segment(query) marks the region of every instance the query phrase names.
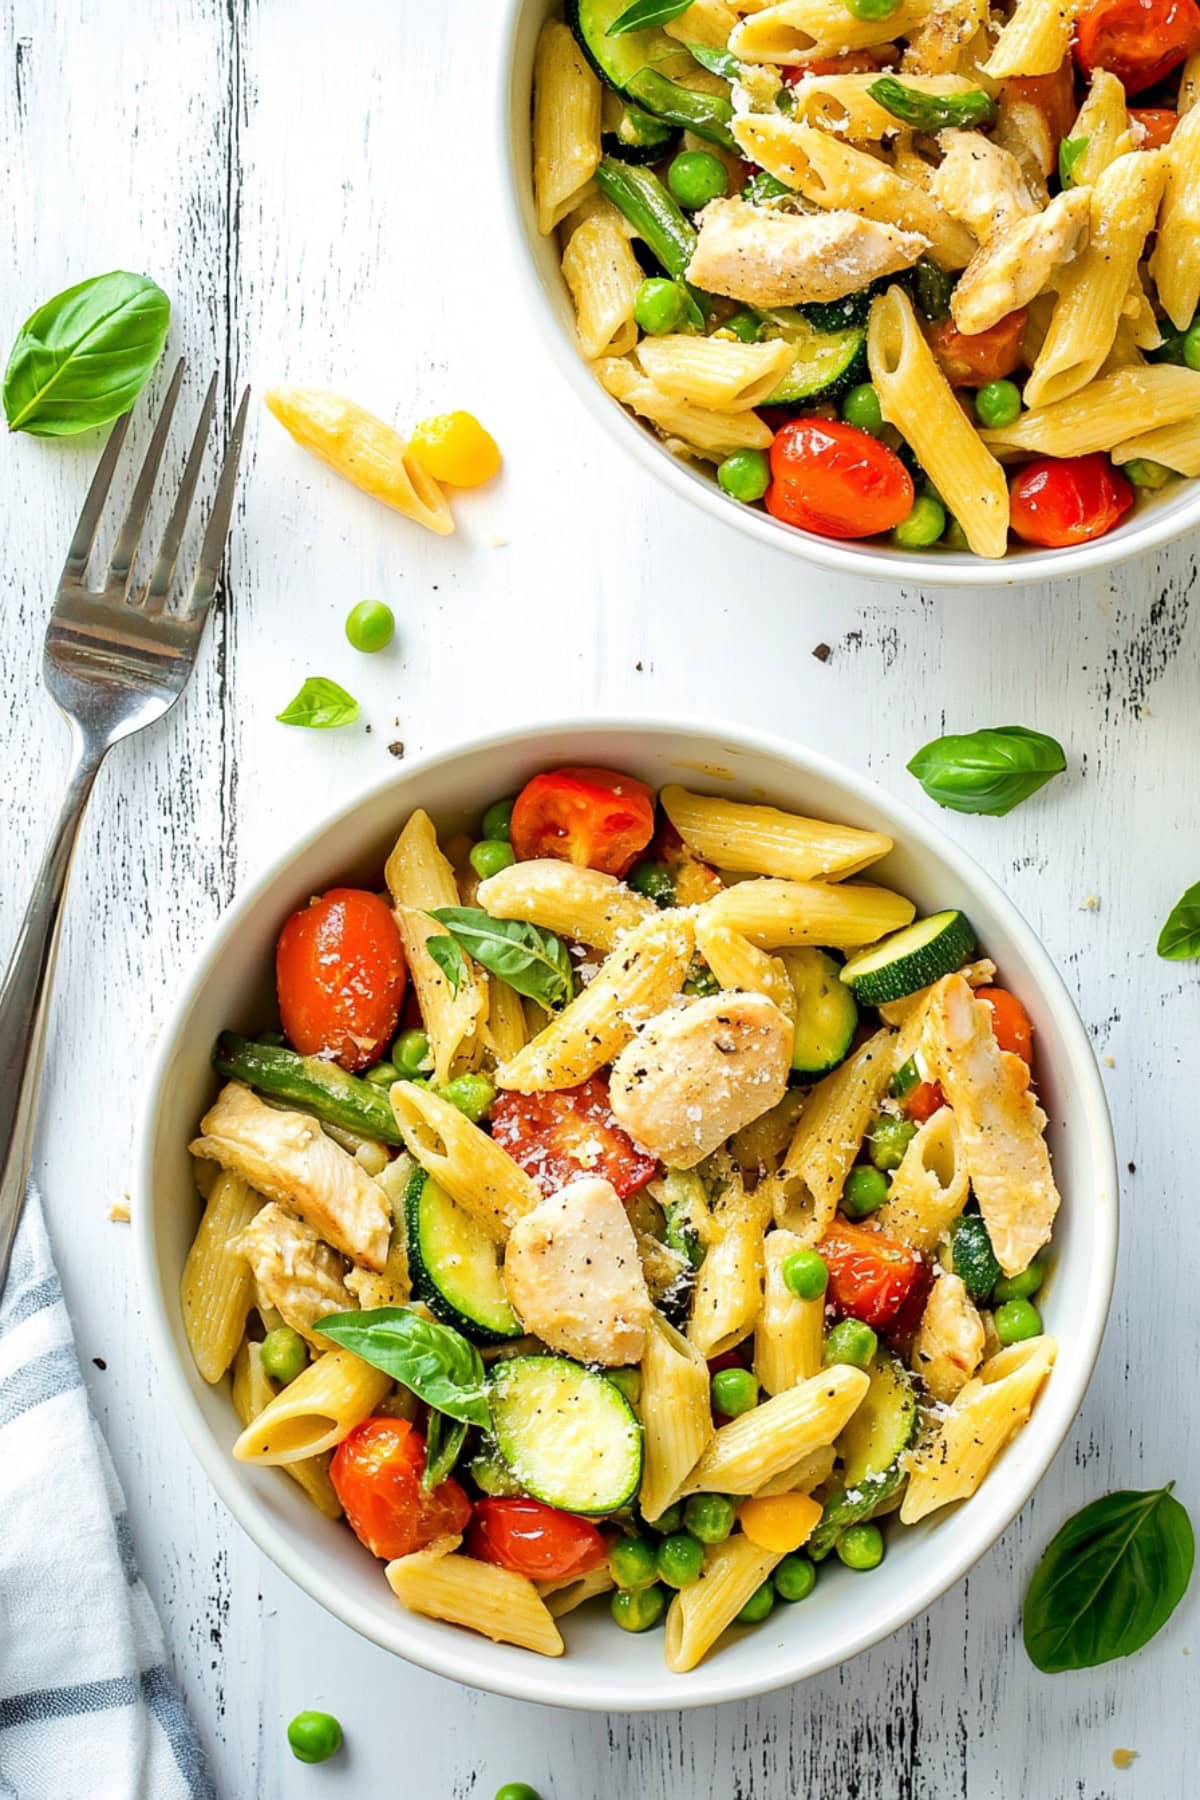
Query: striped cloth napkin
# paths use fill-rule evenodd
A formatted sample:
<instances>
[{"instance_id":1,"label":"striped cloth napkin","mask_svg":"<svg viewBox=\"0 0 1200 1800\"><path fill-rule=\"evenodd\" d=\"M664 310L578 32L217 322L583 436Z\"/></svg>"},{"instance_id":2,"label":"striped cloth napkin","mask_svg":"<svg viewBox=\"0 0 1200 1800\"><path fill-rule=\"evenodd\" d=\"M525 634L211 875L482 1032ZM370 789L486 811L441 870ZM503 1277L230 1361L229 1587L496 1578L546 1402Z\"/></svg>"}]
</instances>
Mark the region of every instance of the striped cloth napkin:
<instances>
[{"instance_id":1,"label":"striped cloth napkin","mask_svg":"<svg viewBox=\"0 0 1200 1800\"><path fill-rule=\"evenodd\" d=\"M161 1628L134 1561L129 1521L116 1473L88 1403L60 1283L53 1265L38 1196L32 1192L16 1239L7 1289L0 1301L0 1800L217 1800L202 1747L166 1664Z\"/></svg>"}]
</instances>

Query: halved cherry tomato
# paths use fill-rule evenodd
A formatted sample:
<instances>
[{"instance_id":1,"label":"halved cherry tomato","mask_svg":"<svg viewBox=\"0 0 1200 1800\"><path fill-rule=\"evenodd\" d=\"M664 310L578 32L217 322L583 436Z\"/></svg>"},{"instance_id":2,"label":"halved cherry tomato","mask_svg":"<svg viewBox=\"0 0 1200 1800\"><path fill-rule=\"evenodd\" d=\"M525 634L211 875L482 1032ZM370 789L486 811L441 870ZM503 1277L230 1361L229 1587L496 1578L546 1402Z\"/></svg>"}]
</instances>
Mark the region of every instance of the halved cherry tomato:
<instances>
[{"instance_id":1,"label":"halved cherry tomato","mask_svg":"<svg viewBox=\"0 0 1200 1800\"><path fill-rule=\"evenodd\" d=\"M918 1123L924 1123L945 1104L945 1097L939 1082L922 1081L904 1097L902 1103L903 1109L907 1117Z\"/></svg>"},{"instance_id":2,"label":"halved cherry tomato","mask_svg":"<svg viewBox=\"0 0 1200 1800\"><path fill-rule=\"evenodd\" d=\"M1138 143L1138 148L1148 151L1162 147L1170 141L1179 121L1179 114L1172 107L1128 108L1128 117L1140 125L1143 135Z\"/></svg>"},{"instance_id":3,"label":"halved cherry tomato","mask_svg":"<svg viewBox=\"0 0 1200 1800\"><path fill-rule=\"evenodd\" d=\"M1026 311L1022 308L1007 315L985 331L970 336L960 332L951 319L941 320L927 329L927 337L936 360L950 383L955 386L980 387L1007 376L1021 362L1021 340L1026 320Z\"/></svg>"},{"instance_id":4,"label":"halved cherry tomato","mask_svg":"<svg viewBox=\"0 0 1200 1800\"><path fill-rule=\"evenodd\" d=\"M337 1447L330 1465L330 1479L352 1529L373 1555L388 1560L409 1555L443 1535L462 1533L471 1515L471 1502L457 1482L449 1476L428 1494L420 1485L425 1466L425 1442L408 1421L378 1415L360 1422Z\"/></svg>"},{"instance_id":5,"label":"halved cherry tomato","mask_svg":"<svg viewBox=\"0 0 1200 1800\"><path fill-rule=\"evenodd\" d=\"M1066 56L1055 72L1046 75L1009 77L1001 82L1001 100L1023 101L1037 107L1042 113L1055 143L1069 135L1077 112L1074 88L1074 66L1070 56Z\"/></svg>"},{"instance_id":6,"label":"halved cherry tomato","mask_svg":"<svg viewBox=\"0 0 1200 1800\"><path fill-rule=\"evenodd\" d=\"M622 1200L642 1188L658 1174L658 1161L639 1149L616 1121L609 1106L607 1077L597 1074L575 1088L525 1094L510 1090L500 1092L493 1103L490 1122L493 1138L523 1168L547 1197L581 1176L596 1175L609 1181Z\"/></svg>"},{"instance_id":7,"label":"halved cherry tomato","mask_svg":"<svg viewBox=\"0 0 1200 1800\"><path fill-rule=\"evenodd\" d=\"M300 1054L332 1057L352 1073L379 1060L396 1028L406 984L407 966L400 933L390 908L379 895L359 889L335 888L290 916L278 939L276 954L277 992L283 1031Z\"/></svg>"},{"instance_id":8,"label":"halved cherry tomato","mask_svg":"<svg viewBox=\"0 0 1200 1800\"><path fill-rule=\"evenodd\" d=\"M858 428L841 422L802 418L787 422L775 435L770 454L772 481L764 497L767 510L781 521L828 537L846 539L866 537L891 529L912 511L914 489L910 475L897 456L877 438Z\"/></svg>"},{"instance_id":9,"label":"halved cherry tomato","mask_svg":"<svg viewBox=\"0 0 1200 1800\"><path fill-rule=\"evenodd\" d=\"M619 876L624 873L649 842L654 830L654 791L639 780L616 771L591 767L570 767L536 775L519 794L512 811L511 841L518 860L551 857Z\"/></svg>"},{"instance_id":10,"label":"halved cherry tomato","mask_svg":"<svg viewBox=\"0 0 1200 1800\"><path fill-rule=\"evenodd\" d=\"M470 1555L535 1580L559 1580L581 1575L603 1566L609 1550L598 1528L589 1521L529 1498L486 1497L476 1503L465 1546Z\"/></svg>"},{"instance_id":11,"label":"halved cherry tomato","mask_svg":"<svg viewBox=\"0 0 1200 1800\"><path fill-rule=\"evenodd\" d=\"M935 1279L933 1267L923 1262L914 1283L902 1304L888 1325L888 1341L905 1352L919 1329L921 1321Z\"/></svg>"},{"instance_id":12,"label":"halved cherry tomato","mask_svg":"<svg viewBox=\"0 0 1200 1800\"><path fill-rule=\"evenodd\" d=\"M749 1338L741 1344L707 1359L707 1368L711 1375L733 1368L744 1369L750 1367L752 1343Z\"/></svg>"},{"instance_id":13,"label":"halved cherry tomato","mask_svg":"<svg viewBox=\"0 0 1200 1800\"><path fill-rule=\"evenodd\" d=\"M1031 1068L1033 1051L1032 1045L1033 1025L1023 1005L1010 991L995 987L980 987L975 990L975 999L985 1001L991 1008L993 1033L1000 1048L1019 1056Z\"/></svg>"},{"instance_id":14,"label":"halved cherry tomato","mask_svg":"<svg viewBox=\"0 0 1200 1800\"><path fill-rule=\"evenodd\" d=\"M878 1330L889 1325L899 1313L921 1275L924 1262L918 1250L882 1232L840 1221L816 1246L830 1271L826 1302L842 1317L851 1315Z\"/></svg>"},{"instance_id":15,"label":"halved cherry tomato","mask_svg":"<svg viewBox=\"0 0 1200 1800\"><path fill-rule=\"evenodd\" d=\"M1026 542L1047 547L1063 547L1095 539L1109 533L1135 502L1132 486L1101 451L1068 459L1043 458L1024 467L1011 487L1011 529Z\"/></svg>"},{"instance_id":16,"label":"halved cherry tomato","mask_svg":"<svg viewBox=\"0 0 1200 1800\"><path fill-rule=\"evenodd\" d=\"M1159 82L1200 46L1200 11L1192 0L1097 0L1081 12L1076 20L1073 50L1076 63L1088 78L1099 67L1116 75L1129 95L1139 93Z\"/></svg>"}]
</instances>

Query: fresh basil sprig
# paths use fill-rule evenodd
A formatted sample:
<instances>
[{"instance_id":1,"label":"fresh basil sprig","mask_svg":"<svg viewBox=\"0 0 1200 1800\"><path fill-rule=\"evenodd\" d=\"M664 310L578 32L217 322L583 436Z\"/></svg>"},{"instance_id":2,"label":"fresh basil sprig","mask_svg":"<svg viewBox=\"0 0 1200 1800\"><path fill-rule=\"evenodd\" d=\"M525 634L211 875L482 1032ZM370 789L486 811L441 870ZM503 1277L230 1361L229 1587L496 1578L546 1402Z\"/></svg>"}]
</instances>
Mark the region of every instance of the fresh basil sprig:
<instances>
[{"instance_id":1,"label":"fresh basil sprig","mask_svg":"<svg viewBox=\"0 0 1200 1800\"><path fill-rule=\"evenodd\" d=\"M1022 1618L1025 1648L1037 1669L1049 1673L1092 1667L1136 1652L1162 1628L1187 1589L1194 1563L1194 1538L1189 1516L1168 1485L1159 1490L1113 1492L1081 1509L1052 1539L1029 1584Z\"/></svg>"},{"instance_id":2,"label":"fresh basil sprig","mask_svg":"<svg viewBox=\"0 0 1200 1800\"><path fill-rule=\"evenodd\" d=\"M465 1442L468 1428L464 1422L450 1419L441 1411L431 1410L426 1427L425 1467L421 1481L422 1489L429 1493L451 1474Z\"/></svg>"},{"instance_id":3,"label":"fresh basil sprig","mask_svg":"<svg viewBox=\"0 0 1200 1800\"><path fill-rule=\"evenodd\" d=\"M490 1428L491 1418L486 1389L486 1371L478 1350L462 1335L446 1325L426 1319L410 1308L385 1308L329 1315L317 1322L317 1329L340 1346L387 1373L431 1407L462 1423Z\"/></svg>"},{"instance_id":4,"label":"fresh basil sprig","mask_svg":"<svg viewBox=\"0 0 1200 1800\"><path fill-rule=\"evenodd\" d=\"M985 91L976 89L956 94L928 94L907 85L894 77L884 76L869 85L867 93L891 115L911 128L924 132L934 132L950 128L972 128L991 123L996 115L996 103Z\"/></svg>"},{"instance_id":5,"label":"fresh basil sprig","mask_svg":"<svg viewBox=\"0 0 1200 1800\"><path fill-rule=\"evenodd\" d=\"M1191 960L1200 958L1200 882L1187 889L1171 911L1160 933L1157 944L1157 955L1168 960Z\"/></svg>"},{"instance_id":6,"label":"fresh basil sprig","mask_svg":"<svg viewBox=\"0 0 1200 1800\"><path fill-rule=\"evenodd\" d=\"M456 997L467 973L467 961L462 949L452 936L444 935L426 939L426 947L430 955L449 983L452 995Z\"/></svg>"},{"instance_id":7,"label":"fresh basil sprig","mask_svg":"<svg viewBox=\"0 0 1200 1800\"><path fill-rule=\"evenodd\" d=\"M941 736L922 747L906 765L937 805L959 812L1003 816L1067 767L1064 749L1054 738L1023 726L980 729L970 734Z\"/></svg>"},{"instance_id":8,"label":"fresh basil sprig","mask_svg":"<svg viewBox=\"0 0 1200 1800\"><path fill-rule=\"evenodd\" d=\"M739 79L741 72L741 62L729 49L712 47L689 42L684 47L697 63L711 73L732 82Z\"/></svg>"},{"instance_id":9,"label":"fresh basil sprig","mask_svg":"<svg viewBox=\"0 0 1200 1800\"><path fill-rule=\"evenodd\" d=\"M10 355L2 387L8 429L44 436L70 436L111 421L133 404L161 355L170 320L170 300L150 278L118 270L75 285L42 304L22 326Z\"/></svg>"},{"instance_id":10,"label":"fresh basil sprig","mask_svg":"<svg viewBox=\"0 0 1200 1800\"><path fill-rule=\"evenodd\" d=\"M1074 186L1074 169L1088 148L1090 137L1086 135L1065 138L1060 141L1058 156L1058 167L1061 185L1065 190Z\"/></svg>"},{"instance_id":11,"label":"fresh basil sprig","mask_svg":"<svg viewBox=\"0 0 1200 1800\"><path fill-rule=\"evenodd\" d=\"M276 717L279 722L294 726L315 729L330 729L353 723L359 716L359 704L345 689L330 679L320 676L307 677L297 694Z\"/></svg>"},{"instance_id":12,"label":"fresh basil sprig","mask_svg":"<svg viewBox=\"0 0 1200 1800\"><path fill-rule=\"evenodd\" d=\"M680 16L693 0L635 0L608 26L605 35L611 37L664 24Z\"/></svg>"},{"instance_id":13,"label":"fresh basil sprig","mask_svg":"<svg viewBox=\"0 0 1200 1800\"><path fill-rule=\"evenodd\" d=\"M515 991L551 1009L569 1002L575 987L570 955L561 939L526 921L493 918L480 908L438 908L429 915L447 929L451 939L490 972L507 982ZM426 945L449 980L452 963L449 952L438 950L439 938L429 938Z\"/></svg>"}]
</instances>

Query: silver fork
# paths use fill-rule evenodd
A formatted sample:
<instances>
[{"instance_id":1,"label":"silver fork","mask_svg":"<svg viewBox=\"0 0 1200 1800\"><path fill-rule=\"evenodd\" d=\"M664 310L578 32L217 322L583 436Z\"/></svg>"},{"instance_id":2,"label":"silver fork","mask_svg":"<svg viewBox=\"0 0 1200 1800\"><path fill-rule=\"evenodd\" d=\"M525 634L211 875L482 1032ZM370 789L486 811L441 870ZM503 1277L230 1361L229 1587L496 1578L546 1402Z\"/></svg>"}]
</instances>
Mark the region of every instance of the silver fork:
<instances>
[{"instance_id":1,"label":"silver fork","mask_svg":"<svg viewBox=\"0 0 1200 1800\"><path fill-rule=\"evenodd\" d=\"M87 585L88 564L129 423L129 412L115 423L90 488L63 569L44 644L44 681L71 728L73 759L66 789L0 991L0 1296L4 1290L11 1252L28 1182L50 997L65 892L80 823L99 766L112 745L162 717L177 700L189 679L224 557L249 398L244 391L229 441L189 598L179 609L168 609L179 550L204 457L215 404L218 376L212 375L178 494L152 571L142 590L130 600L134 563L186 367L182 359L176 367L124 518L103 585L96 591Z\"/></svg>"}]
</instances>

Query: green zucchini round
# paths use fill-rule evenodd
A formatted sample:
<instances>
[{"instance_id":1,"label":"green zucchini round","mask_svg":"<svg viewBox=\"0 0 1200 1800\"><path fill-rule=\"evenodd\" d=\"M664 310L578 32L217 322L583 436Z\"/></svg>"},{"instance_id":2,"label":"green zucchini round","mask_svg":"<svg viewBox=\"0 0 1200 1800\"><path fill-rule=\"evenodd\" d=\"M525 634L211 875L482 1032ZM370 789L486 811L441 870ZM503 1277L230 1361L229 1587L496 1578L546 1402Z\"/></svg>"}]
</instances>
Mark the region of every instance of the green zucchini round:
<instances>
[{"instance_id":1,"label":"green zucchini round","mask_svg":"<svg viewBox=\"0 0 1200 1800\"><path fill-rule=\"evenodd\" d=\"M976 947L975 934L964 914L956 910L947 910L916 921L852 957L841 971L841 980L853 989L859 1002L876 1006L899 1000L957 970L973 953Z\"/></svg>"},{"instance_id":2,"label":"green zucchini round","mask_svg":"<svg viewBox=\"0 0 1200 1800\"><path fill-rule=\"evenodd\" d=\"M630 1503L639 1489L643 1459L642 1430L634 1411L617 1386L604 1375L562 1356L517 1356L494 1365L489 1382L489 1396L497 1449L525 1493L550 1505L585 1516L608 1514Z\"/></svg>"},{"instance_id":3,"label":"green zucchini round","mask_svg":"<svg viewBox=\"0 0 1200 1800\"><path fill-rule=\"evenodd\" d=\"M441 1322L454 1328L477 1344L493 1346L522 1336L522 1323L508 1300L494 1240L419 1166L409 1182L404 1201L405 1237L413 1292Z\"/></svg>"}]
</instances>

